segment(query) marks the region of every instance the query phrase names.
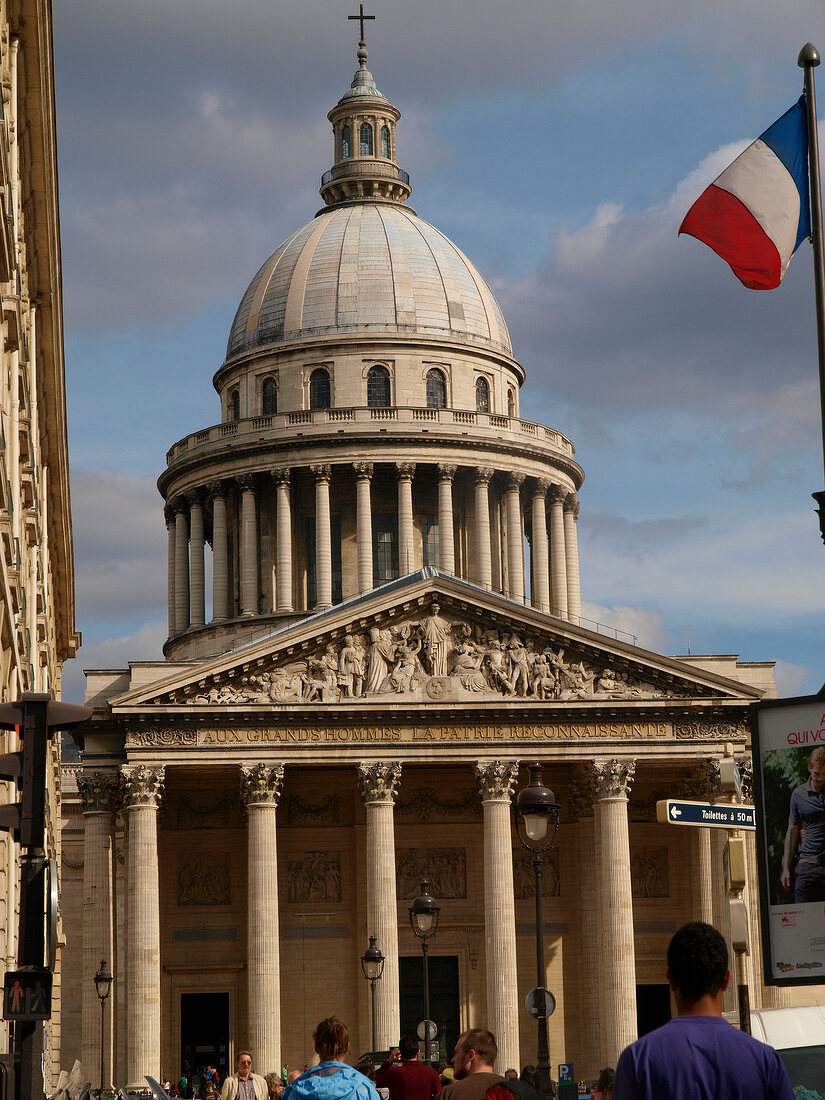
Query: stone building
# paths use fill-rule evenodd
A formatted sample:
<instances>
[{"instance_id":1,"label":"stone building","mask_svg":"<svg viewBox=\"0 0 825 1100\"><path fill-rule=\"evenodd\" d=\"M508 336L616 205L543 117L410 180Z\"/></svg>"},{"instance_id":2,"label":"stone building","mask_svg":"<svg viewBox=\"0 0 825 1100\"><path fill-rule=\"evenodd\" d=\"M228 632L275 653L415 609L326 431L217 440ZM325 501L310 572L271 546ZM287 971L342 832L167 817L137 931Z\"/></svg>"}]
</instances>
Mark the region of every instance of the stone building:
<instances>
[{"instance_id":1,"label":"stone building","mask_svg":"<svg viewBox=\"0 0 825 1100\"><path fill-rule=\"evenodd\" d=\"M32 0L3 0L0 4L0 337L0 702L15 700L25 691L60 695L62 663L75 653L81 641L75 627L74 586L62 333L62 297L58 210L54 87L50 5ZM0 945L6 970L16 965L19 851L9 834L0 831ZM60 859L58 741L52 743L48 773L47 856ZM46 1029L46 1084L53 1083L60 1064L60 965L54 980L54 1014ZM16 733L0 731L0 753L16 751L21 747ZM2 801L13 801L18 795L12 786L2 782ZM9 1050L8 1024L0 1022L2 1050Z\"/></svg>"},{"instance_id":2,"label":"stone building","mask_svg":"<svg viewBox=\"0 0 825 1100\"><path fill-rule=\"evenodd\" d=\"M83 1016L64 1044L64 1062L98 1057L99 1011L90 977L100 956L114 959L115 989L107 1008L107 1062L119 1084L210 1062L231 1065L240 1046L251 1048L260 1072L312 1061L311 1028L330 1011L349 1022L355 1053L370 1048L370 996L358 960L374 935L387 961L376 991L376 1042L384 1049L422 1018L421 949L409 926L407 907L425 877L443 907L431 950L432 1015L446 1056L461 1028L485 1024L498 1035L501 1067L535 1061L535 1024L522 1007L535 982L532 866L510 829L510 794L525 781L519 765L538 759L563 805L562 826L544 878L548 984L560 1004L549 1025L552 1061L572 1061L582 1077L611 1062L637 1031L670 1016L662 959L670 933L687 918L726 922L722 843L710 830L676 830L656 824L655 800L670 794L713 796L725 744L747 757L749 704L774 690L770 666L727 658L664 658L581 622L577 522L583 473L564 434L520 416L524 368L514 357L504 319L490 287L459 249L411 210L409 177L396 163L397 111L375 86L362 40L353 85L329 113L334 139L333 167L321 177L324 208L266 259L241 300L215 381L221 421L174 444L159 482L168 530L169 633L163 661L87 673L87 700L97 714L82 735L83 764L65 786L65 898L73 913L67 946Z\"/></svg>"}]
</instances>

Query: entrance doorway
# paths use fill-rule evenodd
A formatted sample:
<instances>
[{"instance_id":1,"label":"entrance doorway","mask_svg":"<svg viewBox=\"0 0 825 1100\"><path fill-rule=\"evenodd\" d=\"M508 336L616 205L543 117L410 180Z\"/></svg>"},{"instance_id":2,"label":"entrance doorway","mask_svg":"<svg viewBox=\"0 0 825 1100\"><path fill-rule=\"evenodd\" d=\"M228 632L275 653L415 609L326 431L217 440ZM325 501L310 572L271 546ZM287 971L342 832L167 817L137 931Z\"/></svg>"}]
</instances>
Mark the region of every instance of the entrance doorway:
<instances>
[{"instance_id":1,"label":"entrance doorway","mask_svg":"<svg viewBox=\"0 0 825 1100\"><path fill-rule=\"evenodd\" d=\"M190 1080L194 1074L199 1074L202 1080L208 1065L218 1068L222 1082L230 1068L229 1063L229 992L223 993L181 993L181 1067L176 1072L174 1067L170 1067L172 1077L176 1080L182 1070Z\"/></svg>"},{"instance_id":2,"label":"entrance doorway","mask_svg":"<svg viewBox=\"0 0 825 1100\"><path fill-rule=\"evenodd\" d=\"M430 1017L437 1025L438 1058L449 1063L460 1032L458 964L458 956L429 956L429 975ZM417 1025L424 1019L423 985L423 958L419 956L400 957L400 1013L402 1034L416 1035ZM422 1059L425 1045L421 1042Z\"/></svg>"},{"instance_id":3,"label":"entrance doorway","mask_svg":"<svg viewBox=\"0 0 825 1100\"><path fill-rule=\"evenodd\" d=\"M637 1021L638 1035L641 1036L661 1026L671 1019L670 989L667 984L640 984L636 986L637 1002Z\"/></svg>"}]
</instances>

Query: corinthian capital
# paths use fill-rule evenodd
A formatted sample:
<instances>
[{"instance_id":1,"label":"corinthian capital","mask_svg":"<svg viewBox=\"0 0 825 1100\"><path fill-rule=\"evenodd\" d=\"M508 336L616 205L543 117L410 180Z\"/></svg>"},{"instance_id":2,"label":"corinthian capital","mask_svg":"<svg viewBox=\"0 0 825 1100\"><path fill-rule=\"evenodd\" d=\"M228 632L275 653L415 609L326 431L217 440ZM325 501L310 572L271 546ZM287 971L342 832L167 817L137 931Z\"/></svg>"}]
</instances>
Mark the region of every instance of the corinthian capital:
<instances>
[{"instance_id":1,"label":"corinthian capital","mask_svg":"<svg viewBox=\"0 0 825 1100\"><path fill-rule=\"evenodd\" d=\"M596 787L596 792L598 800L610 798L622 798L626 799L635 774L635 762L614 760L593 763L593 770Z\"/></svg>"},{"instance_id":2,"label":"corinthian capital","mask_svg":"<svg viewBox=\"0 0 825 1100\"><path fill-rule=\"evenodd\" d=\"M373 463L369 462L355 462L353 466L356 476L356 480L360 480L364 479L368 480L372 478L373 474Z\"/></svg>"},{"instance_id":3,"label":"corinthian capital","mask_svg":"<svg viewBox=\"0 0 825 1100\"><path fill-rule=\"evenodd\" d=\"M439 476L440 480L451 480L454 478L457 471L457 465L440 463L438 467Z\"/></svg>"},{"instance_id":4,"label":"corinthian capital","mask_svg":"<svg viewBox=\"0 0 825 1100\"><path fill-rule=\"evenodd\" d=\"M271 765L263 763L259 763L254 765L241 767L241 790L243 802L246 806L263 805L277 807L281 793L284 771L284 766L280 764Z\"/></svg>"},{"instance_id":5,"label":"corinthian capital","mask_svg":"<svg viewBox=\"0 0 825 1100\"><path fill-rule=\"evenodd\" d=\"M129 766L122 766L121 771L124 807L128 809L143 806L158 808L164 787L165 775L165 766L148 766L144 764Z\"/></svg>"},{"instance_id":6,"label":"corinthian capital","mask_svg":"<svg viewBox=\"0 0 825 1100\"><path fill-rule=\"evenodd\" d=\"M358 776L362 794L365 804L376 803L394 803L396 793L401 773L401 765L397 762L360 762Z\"/></svg>"},{"instance_id":7,"label":"corinthian capital","mask_svg":"<svg viewBox=\"0 0 825 1100\"><path fill-rule=\"evenodd\" d=\"M495 470L491 467L477 467L475 470L475 483L478 485L488 485L494 476Z\"/></svg>"},{"instance_id":8,"label":"corinthian capital","mask_svg":"<svg viewBox=\"0 0 825 1100\"><path fill-rule=\"evenodd\" d=\"M112 813L116 808L120 793L120 781L117 773L97 771L88 772L84 770L77 775L77 786L81 799L83 814L98 813Z\"/></svg>"},{"instance_id":9,"label":"corinthian capital","mask_svg":"<svg viewBox=\"0 0 825 1100\"><path fill-rule=\"evenodd\" d=\"M396 466L398 474L399 480L408 479L412 479L414 475L416 467L416 462L396 462Z\"/></svg>"},{"instance_id":10,"label":"corinthian capital","mask_svg":"<svg viewBox=\"0 0 825 1100\"><path fill-rule=\"evenodd\" d=\"M475 771L482 801L503 801L510 802L513 786L518 776L518 762L513 760L481 762L475 764Z\"/></svg>"},{"instance_id":11,"label":"corinthian capital","mask_svg":"<svg viewBox=\"0 0 825 1100\"><path fill-rule=\"evenodd\" d=\"M331 478L331 464L314 464L309 466L309 469L316 481L329 481Z\"/></svg>"},{"instance_id":12,"label":"corinthian capital","mask_svg":"<svg viewBox=\"0 0 825 1100\"><path fill-rule=\"evenodd\" d=\"M567 494L567 490L562 486L556 483L551 483L549 490L549 498L552 504L564 504Z\"/></svg>"},{"instance_id":13,"label":"corinthian capital","mask_svg":"<svg viewBox=\"0 0 825 1100\"><path fill-rule=\"evenodd\" d=\"M718 759L713 759L700 762L691 769L690 775L680 782L677 786L677 792L679 797L707 802L714 801L718 798L721 790L720 781L720 764Z\"/></svg>"},{"instance_id":14,"label":"corinthian capital","mask_svg":"<svg viewBox=\"0 0 825 1100\"><path fill-rule=\"evenodd\" d=\"M520 473L508 473L506 485L508 492L519 491L521 486L525 479L525 475Z\"/></svg>"}]
</instances>

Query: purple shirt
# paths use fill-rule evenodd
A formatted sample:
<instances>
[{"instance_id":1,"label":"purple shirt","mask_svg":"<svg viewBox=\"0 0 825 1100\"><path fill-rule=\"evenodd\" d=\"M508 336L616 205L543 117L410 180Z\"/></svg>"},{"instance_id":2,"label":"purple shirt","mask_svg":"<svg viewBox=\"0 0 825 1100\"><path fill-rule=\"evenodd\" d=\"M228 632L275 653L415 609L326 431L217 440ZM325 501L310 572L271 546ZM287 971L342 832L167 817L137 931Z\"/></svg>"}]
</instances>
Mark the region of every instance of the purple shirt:
<instances>
[{"instance_id":1,"label":"purple shirt","mask_svg":"<svg viewBox=\"0 0 825 1100\"><path fill-rule=\"evenodd\" d=\"M740 1031L719 1016L678 1016L626 1048L619 1057L612 1100L795 1100L785 1068L775 1050Z\"/></svg>"}]
</instances>

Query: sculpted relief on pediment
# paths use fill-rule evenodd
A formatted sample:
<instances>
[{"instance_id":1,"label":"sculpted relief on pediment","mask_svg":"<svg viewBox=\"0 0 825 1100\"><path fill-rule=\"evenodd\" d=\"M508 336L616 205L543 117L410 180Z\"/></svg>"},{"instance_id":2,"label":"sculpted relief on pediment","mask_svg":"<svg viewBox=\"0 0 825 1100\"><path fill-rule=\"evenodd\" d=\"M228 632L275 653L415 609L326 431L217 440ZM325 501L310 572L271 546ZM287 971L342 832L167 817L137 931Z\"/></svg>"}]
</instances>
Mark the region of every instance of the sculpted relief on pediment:
<instances>
[{"instance_id":1,"label":"sculpted relief on pediment","mask_svg":"<svg viewBox=\"0 0 825 1100\"><path fill-rule=\"evenodd\" d=\"M619 669L569 645L561 645L549 636L522 630L488 626L443 613L439 603L432 603L422 617L400 617L369 627L354 628L327 641L321 635L316 645L271 656L237 670L215 675L204 682L171 692L170 702L207 706L295 703L394 702L440 702L482 700L486 698L561 701L658 699L686 693L674 690L661 674L650 672L659 682L644 677L631 668Z\"/></svg>"}]
</instances>

